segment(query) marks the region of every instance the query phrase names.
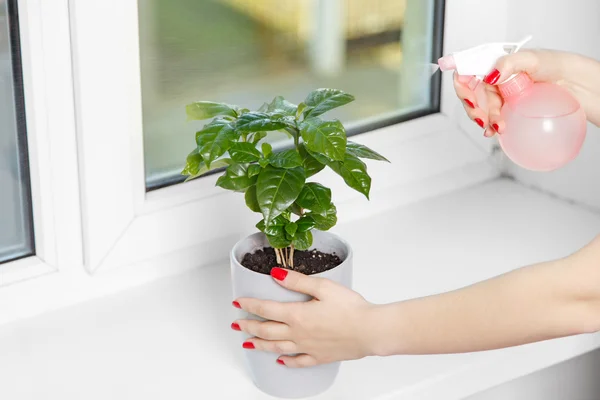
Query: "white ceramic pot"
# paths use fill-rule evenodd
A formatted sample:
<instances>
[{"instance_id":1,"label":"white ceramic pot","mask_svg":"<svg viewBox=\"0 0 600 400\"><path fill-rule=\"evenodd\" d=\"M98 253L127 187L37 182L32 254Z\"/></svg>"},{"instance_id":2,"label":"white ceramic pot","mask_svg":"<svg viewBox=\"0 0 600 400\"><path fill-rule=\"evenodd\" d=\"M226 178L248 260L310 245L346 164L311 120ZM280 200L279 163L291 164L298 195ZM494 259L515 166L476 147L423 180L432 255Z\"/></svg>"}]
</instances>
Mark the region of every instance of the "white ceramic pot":
<instances>
[{"instance_id":1,"label":"white ceramic pot","mask_svg":"<svg viewBox=\"0 0 600 400\"><path fill-rule=\"evenodd\" d=\"M262 391L273 396L283 398L302 398L316 395L325 391L334 383L341 363L334 363L312 367L294 369L283 366L276 362L279 355L260 351L242 349L242 344L249 336L244 333L240 333L240 351L244 351L246 363L253 382ZM247 297L284 302L310 301L310 296L288 290L276 283L271 276L255 272L242 266L240 262L245 254L270 246L264 234L260 232L249 236L237 243L232 250L230 259L231 263L231 274L234 298ZM350 288L352 284L352 249L343 239L332 233L313 230L313 248L325 253L336 253L343 261L340 265L327 271L311 276L328 278ZM239 318L250 318L263 320L254 315L250 315L240 310Z\"/></svg>"}]
</instances>

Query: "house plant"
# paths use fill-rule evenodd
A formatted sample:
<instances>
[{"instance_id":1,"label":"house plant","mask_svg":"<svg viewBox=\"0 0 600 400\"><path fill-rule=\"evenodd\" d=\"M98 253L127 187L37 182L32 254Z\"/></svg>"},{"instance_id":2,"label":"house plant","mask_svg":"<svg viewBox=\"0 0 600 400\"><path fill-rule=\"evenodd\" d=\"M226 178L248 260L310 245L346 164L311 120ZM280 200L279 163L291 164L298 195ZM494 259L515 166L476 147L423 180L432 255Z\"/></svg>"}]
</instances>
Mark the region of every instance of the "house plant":
<instances>
[{"instance_id":1,"label":"house plant","mask_svg":"<svg viewBox=\"0 0 600 400\"><path fill-rule=\"evenodd\" d=\"M258 232L236 243L231 253L231 266L233 293L235 297L253 297L278 301L305 301L310 299L305 295L289 291L274 283L269 274L271 268L277 266L328 278L350 287L352 274L352 252L350 246L342 239L328 231L337 224L337 210L332 201L331 189L310 179L325 168L330 168L344 180L347 185L369 198L371 183L366 164L360 159L388 161L385 157L363 145L349 141L343 124L337 120L323 120L323 114L332 109L343 106L354 100L353 96L337 89L317 89L308 94L304 101L296 105L279 96L255 111L227 104L202 101L186 105L186 114L190 120L212 120L196 133L196 147L188 156L182 174L187 176L187 180L194 179L212 170L226 168L215 184L224 189L244 194L246 207L262 216L256 227ZM276 364L277 355L250 351L245 356L255 383L263 391L279 397L303 397L317 394L331 385L339 369L339 364L323 365L312 368L292 370ZM266 140L268 132L285 132L293 146L276 152Z\"/></svg>"}]
</instances>

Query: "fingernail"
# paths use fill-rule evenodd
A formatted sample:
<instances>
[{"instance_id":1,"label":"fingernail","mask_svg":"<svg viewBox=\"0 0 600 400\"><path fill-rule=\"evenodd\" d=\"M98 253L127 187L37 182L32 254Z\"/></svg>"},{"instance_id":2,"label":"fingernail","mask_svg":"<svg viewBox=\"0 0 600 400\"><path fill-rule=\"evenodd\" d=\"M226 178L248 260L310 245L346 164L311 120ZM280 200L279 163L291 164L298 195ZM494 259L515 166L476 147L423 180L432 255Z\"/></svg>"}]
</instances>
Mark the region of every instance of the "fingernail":
<instances>
[{"instance_id":1,"label":"fingernail","mask_svg":"<svg viewBox=\"0 0 600 400\"><path fill-rule=\"evenodd\" d=\"M492 126L495 131L498 132L499 132L499 125L496 123L495 122Z\"/></svg>"},{"instance_id":2,"label":"fingernail","mask_svg":"<svg viewBox=\"0 0 600 400\"><path fill-rule=\"evenodd\" d=\"M474 103L467 99L464 100L466 104L472 108L475 108Z\"/></svg>"},{"instance_id":3,"label":"fingernail","mask_svg":"<svg viewBox=\"0 0 600 400\"><path fill-rule=\"evenodd\" d=\"M284 361L280 359L277 359L277 363L281 365L285 365Z\"/></svg>"},{"instance_id":4,"label":"fingernail","mask_svg":"<svg viewBox=\"0 0 600 400\"><path fill-rule=\"evenodd\" d=\"M483 120L482 120L479 118L475 118L474 120L479 126L483 128L484 127L484 123Z\"/></svg>"},{"instance_id":5,"label":"fingernail","mask_svg":"<svg viewBox=\"0 0 600 400\"><path fill-rule=\"evenodd\" d=\"M234 322L234 323L231 324L231 327L232 329L237 331L241 331L240 325L239 324Z\"/></svg>"},{"instance_id":6,"label":"fingernail","mask_svg":"<svg viewBox=\"0 0 600 400\"><path fill-rule=\"evenodd\" d=\"M493 136L493 132L490 131L492 130L487 129L489 130L485 130L484 135L484 137L489 138Z\"/></svg>"},{"instance_id":7,"label":"fingernail","mask_svg":"<svg viewBox=\"0 0 600 400\"><path fill-rule=\"evenodd\" d=\"M239 302L235 301L234 302L233 300L232 305L235 307L239 309L241 309L241 306Z\"/></svg>"},{"instance_id":8,"label":"fingernail","mask_svg":"<svg viewBox=\"0 0 600 400\"><path fill-rule=\"evenodd\" d=\"M288 271L287 270L275 267L271 269L271 276L276 279L280 281L283 281L286 277L288 273Z\"/></svg>"},{"instance_id":9,"label":"fingernail","mask_svg":"<svg viewBox=\"0 0 600 400\"><path fill-rule=\"evenodd\" d=\"M500 71L496 69L493 70L493 71L484 78L484 82L488 84L492 85L496 83L500 77Z\"/></svg>"},{"instance_id":10,"label":"fingernail","mask_svg":"<svg viewBox=\"0 0 600 400\"><path fill-rule=\"evenodd\" d=\"M255 347L253 343L251 342L244 342L243 344L243 348L246 349L255 349Z\"/></svg>"}]
</instances>

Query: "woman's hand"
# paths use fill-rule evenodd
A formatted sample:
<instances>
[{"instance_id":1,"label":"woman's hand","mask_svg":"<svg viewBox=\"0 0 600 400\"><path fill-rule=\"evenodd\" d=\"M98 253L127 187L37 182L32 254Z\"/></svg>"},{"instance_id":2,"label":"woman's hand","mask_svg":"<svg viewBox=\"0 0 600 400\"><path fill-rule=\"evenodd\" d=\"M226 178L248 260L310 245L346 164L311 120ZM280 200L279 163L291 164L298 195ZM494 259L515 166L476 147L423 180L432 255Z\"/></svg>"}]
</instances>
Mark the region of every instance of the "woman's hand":
<instances>
[{"instance_id":1,"label":"woman's hand","mask_svg":"<svg viewBox=\"0 0 600 400\"><path fill-rule=\"evenodd\" d=\"M498 60L496 67L484 80L482 86L475 89L477 83L475 77L454 75L454 87L457 95L463 102L466 112L472 120L485 129L484 136L491 137L497 133L502 134L505 122L501 119L500 112L503 102L496 85L502 82L515 73L526 72L534 81L555 83L564 87L574 95L583 107L589 121L600 127L600 62L572 53L547 50L523 50L503 57ZM484 104L479 105L475 91L480 91Z\"/></svg>"},{"instance_id":2,"label":"woman's hand","mask_svg":"<svg viewBox=\"0 0 600 400\"><path fill-rule=\"evenodd\" d=\"M299 354L295 356L280 356L278 362L290 367L305 367L345 360L358 359L372 355L370 333L373 327L367 322L374 307L357 293L332 281L274 267L271 273L275 281L285 288L313 296L313 300L306 302L284 303L247 298L236 299L235 305L250 313L264 318L269 321L263 322L248 319L235 321L231 328L241 330L253 336L243 347L253 349L283 354Z\"/></svg>"}]
</instances>

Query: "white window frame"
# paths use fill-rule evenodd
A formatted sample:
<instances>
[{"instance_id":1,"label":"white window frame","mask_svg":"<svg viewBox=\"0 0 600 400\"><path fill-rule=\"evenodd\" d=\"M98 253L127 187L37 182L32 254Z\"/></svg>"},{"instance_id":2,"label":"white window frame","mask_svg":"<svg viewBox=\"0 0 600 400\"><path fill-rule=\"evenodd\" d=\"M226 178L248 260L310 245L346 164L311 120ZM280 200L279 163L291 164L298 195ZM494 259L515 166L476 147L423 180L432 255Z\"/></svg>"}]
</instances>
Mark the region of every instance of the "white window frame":
<instances>
[{"instance_id":1,"label":"white window frame","mask_svg":"<svg viewBox=\"0 0 600 400\"><path fill-rule=\"evenodd\" d=\"M19 2L25 81L37 255L33 257L2 265L0 273L0 323L13 319L108 293L184 269L223 261L228 255L231 245L243 235L253 232L258 217L247 209L239 195L214 187L217 177L213 175L147 193L145 189L137 0L80 1L76 0L28 0ZM363 217L382 208L408 202L497 176L501 172L492 159L493 140L483 138L482 130L469 120L454 93L451 74L443 74L440 112L355 136L353 140L381 150L393 163L369 163L373 186L370 204L331 173L325 171L319 179L332 188L341 221ZM452 0L445 3L444 53L487 42L507 40L508 19L506 6L499 2L482 2L475 0ZM16 303L26 297L26 305Z\"/></svg>"},{"instance_id":2,"label":"white window frame","mask_svg":"<svg viewBox=\"0 0 600 400\"><path fill-rule=\"evenodd\" d=\"M62 271L80 266L82 258L77 155L75 144L74 118L72 112L73 98L67 1L28 0L18 2L18 7L26 118L32 195L35 248L35 255L4 264L0 268L0 288L36 276Z\"/></svg>"}]
</instances>

